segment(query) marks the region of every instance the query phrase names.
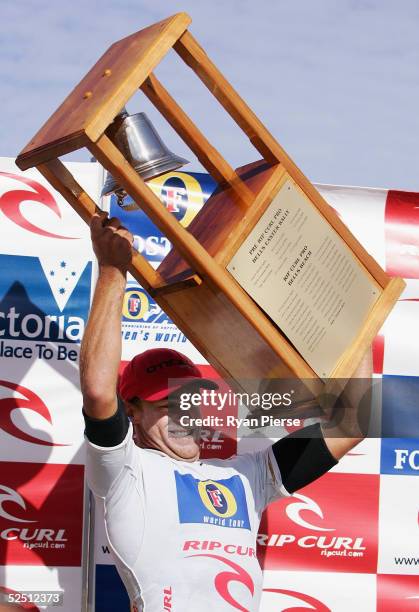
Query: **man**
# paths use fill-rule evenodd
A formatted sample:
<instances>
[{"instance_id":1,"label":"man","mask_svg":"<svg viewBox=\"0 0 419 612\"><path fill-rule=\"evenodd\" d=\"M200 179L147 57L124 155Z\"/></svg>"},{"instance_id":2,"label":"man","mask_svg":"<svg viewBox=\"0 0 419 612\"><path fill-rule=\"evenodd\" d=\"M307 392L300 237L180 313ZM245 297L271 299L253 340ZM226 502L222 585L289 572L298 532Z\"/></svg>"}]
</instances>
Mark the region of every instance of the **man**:
<instances>
[{"instance_id":1,"label":"man","mask_svg":"<svg viewBox=\"0 0 419 612\"><path fill-rule=\"evenodd\" d=\"M175 397L192 387L213 388L213 382L202 378L197 367L182 354L164 349L148 351L136 356L127 366L118 382L118 371L121 355L121 336L120 323L127 269L132 257L132 235L114 218L109 220L104 213L94 217L91 224L93 247L99 263L99 274L89 319L81 347L80 368L84 408L88 482L98 501L103 505L106 530L114 560L135 610L148 612L167 611L258 611L261 592L262 575L255 553L257 532L262 512L270 502L293 493L327 471L363 437L345 429L345 419L324 439L319 424L303 429L303 435L288 435L264 451L223 460L199 460L199 429L182 427L176 416L176 400L169 420L169 390ZM369 376L371 366L368 356L356 376ZM175 389L168 389L168 379L181 379Z\"/></svg>"}]
</instances>

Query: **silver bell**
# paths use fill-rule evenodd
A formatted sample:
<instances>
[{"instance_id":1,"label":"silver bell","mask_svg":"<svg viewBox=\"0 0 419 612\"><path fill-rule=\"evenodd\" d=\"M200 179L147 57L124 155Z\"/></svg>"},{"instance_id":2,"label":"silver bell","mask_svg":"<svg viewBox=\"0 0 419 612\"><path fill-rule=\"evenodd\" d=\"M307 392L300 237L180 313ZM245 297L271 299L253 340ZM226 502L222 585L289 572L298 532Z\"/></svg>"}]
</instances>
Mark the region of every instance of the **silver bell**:
<instances>
[{"instance_id":1,"label":"silver bell","mask_svg":"<svg viewBox=\"0 0 419 612\"><path fill-rule=\"evenodd\" d=\"M185 159L177 156L168 149L163 142L145 113L138 113L130 116L124 108L116 117L106 131L108 135L127 160L144 180L149 180L167 172L175 170L189 162ZM108 173L101 195L104 196L116 192L120 199L126 195L124 188Z\"/></svg>"}]
</instances>

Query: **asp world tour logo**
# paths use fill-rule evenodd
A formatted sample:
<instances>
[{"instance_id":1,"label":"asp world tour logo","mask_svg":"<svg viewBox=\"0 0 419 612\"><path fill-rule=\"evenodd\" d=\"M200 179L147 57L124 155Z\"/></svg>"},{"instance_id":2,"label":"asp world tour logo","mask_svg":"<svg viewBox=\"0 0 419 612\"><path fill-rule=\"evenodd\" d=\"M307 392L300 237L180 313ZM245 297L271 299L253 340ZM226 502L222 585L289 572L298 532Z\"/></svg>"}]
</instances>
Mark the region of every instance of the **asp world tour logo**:
<instances>
[{"instance_id":1,"label":"asp world tour logo","mask_svg":"<svg viewBox=\"0 0 419 612\"><path fill-rule=\"evenodd\" d=\"M122 318L123 322L142 322L158 324L166 324L171 322L169 318L156 302L147 294L145 290L136 283L130 281L127 286L124 297Z\"/></svg>"},{"instance_id":2,"label":"asp world tour logo","mask_svg":"<svg viewBox=\"0 0 419 612\"><path fill-rule=\"evenodd\" d=\"M0 255L0 265L2 272L0 279L0 341L1 345L0 356L20 356L7 354L7 340L54 341L78 343L82 337L89 309L91 280L91 262L72 262L59 257L43 258L20 256Z\"/></svg>"},{"instance_id":3,"label":"asp world tour logo","mask_svg":"<svg viewBox=\"0 0 419 612\"><path fill-rule=\"evenodd\" d=\"M153 344L154 347L156 343L173 344L182 344L187 342L185 335L180 331L157 303L147 293L136 281L129 280L125 292L122 311L122 337L125 343L131 342L134 343L142 342Z\"/></svg>"},{"instance_id":4,"label":"asp world tour logo","mask_svg":"<svg viewBox=\"0 0 419 612\"><path fill-rule=\"evenodd\" d=\"M232 476L231 478L217 481L209 480L201 481L195 478L190 474L181 474L175 470L175 475L178 505L180 523L197 523L215 525L222 527L250 529L250 525L244 486L239 476Z\"/></svg>"}]
</instances>

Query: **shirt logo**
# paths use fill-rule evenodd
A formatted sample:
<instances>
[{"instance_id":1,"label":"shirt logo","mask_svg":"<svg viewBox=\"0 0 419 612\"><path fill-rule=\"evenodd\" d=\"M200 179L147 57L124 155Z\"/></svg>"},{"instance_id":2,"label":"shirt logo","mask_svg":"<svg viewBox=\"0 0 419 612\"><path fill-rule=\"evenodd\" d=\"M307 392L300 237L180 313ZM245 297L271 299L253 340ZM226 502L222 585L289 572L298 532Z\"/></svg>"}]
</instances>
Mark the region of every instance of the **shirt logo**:
<instances>
[{"instance_id":1,"label":"shirt logo","mask_svg":"<svg viewBox=\"0 0 419 612\"><path fill-rule=\"evenodd\" d=\"M241 528L250 530L250 526L246 498L243 484L238 474L230 478L218 481L208 480L201 481L188 474L181 474L175 471L179 518L180 523L200 523L232 528Z\"/></svg>"},{"instance_id":2,"label":"shirt logo","mask_svg":"<svg viewBox=\"0 0 419 612\"><path fill-rule=\"evenodd\" d=\"M233 516L237 511L237 504L234 496L228 488L214 481L201 481L198 485L198 491L201 499L207 509L216 516L227 517Z\"/></svg>"}]
</instances>

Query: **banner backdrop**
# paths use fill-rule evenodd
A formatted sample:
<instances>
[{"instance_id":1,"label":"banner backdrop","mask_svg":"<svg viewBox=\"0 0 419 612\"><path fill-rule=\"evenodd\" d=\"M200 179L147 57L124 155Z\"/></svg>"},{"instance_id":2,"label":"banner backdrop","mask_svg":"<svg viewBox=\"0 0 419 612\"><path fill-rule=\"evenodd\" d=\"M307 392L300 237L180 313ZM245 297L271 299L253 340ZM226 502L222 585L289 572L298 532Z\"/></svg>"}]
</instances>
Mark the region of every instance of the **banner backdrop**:
<instances>
[{"instance_id":1,"label":"banner backdrop","mask_svg":"<svg viewBox=\"0 0 419 612\"><path fill-rule=\"evenodd\" d=\"M78 355L95 279L94 262L87 227L36 171L19 172L11 159L0 159L1 276L0 281L0 519L1 549L0 590L18 591L34 589L65 590L63 611L86 609L86 563L82 562L86 552L86 526L81 407L78 377ZM264 515L258 539L258 554L265 571L261 612L311 609L319 612L416 611L419 599L418 510L419 441L411 437L417 422L414 405L396 393L388 393L382 407L382 429L387 435L396 419L410 437L365 440L339 462L330 473L286 499L272 504ZM419 351L415 332L419 319L419 194L385 190L319 185L318 189L371 254L390 274L404 276L408 286L374 343L374 375L394 385L402 376L419 385ZM132 277L128 280L122 315L123 363L145 348L166 346L179 349L193 359L205 373L214 374L208 364L162 310ZM112 562L101 515L95 511L89 592L94 593L90 608L102 612L130 609L128 599ZM187 227L216 186L209 174L172 172L149 183L164 205ZM105 199L103 207L118 215L137 238L142 252L156 268L170 249L170 243L141 211L121 211L114 198ZM202 455L224 457L261 448L271 443L271 439L235 439L234 432L204 432ZM71 164L71 172L97 202L104 175L96 163ZM278 438L287 433L286 429L278 431Z\"/></svg>"},{"instance_id":2,"label":"banner backdrop","mask_svg":"<svg viewBox=\"0 0 419 612\"><path fill-rule=\"evenodd\" d=\"M0 283L0 590L16 593L29 590L65 590L63 611L73 612L82 606L82 583L83 533L85 498L83 436L78 369L79 348L89 310L92 286L92 255L88 228L59 194L34 170L20 173L11 159L1 158L0 163L0 218L1 222ZM96 200L99 195L103 172L96 164L69 164L78 180Z\"/></svg>"}]
</instances>

